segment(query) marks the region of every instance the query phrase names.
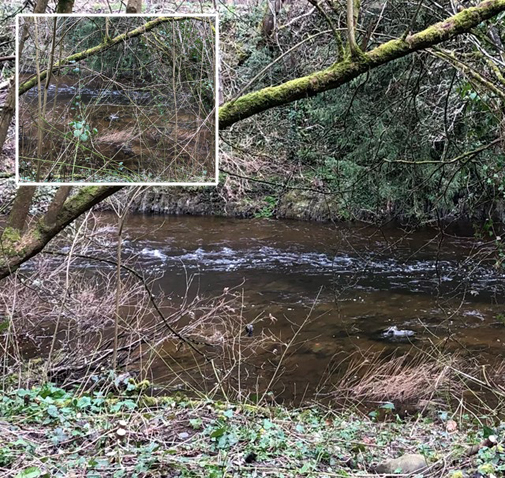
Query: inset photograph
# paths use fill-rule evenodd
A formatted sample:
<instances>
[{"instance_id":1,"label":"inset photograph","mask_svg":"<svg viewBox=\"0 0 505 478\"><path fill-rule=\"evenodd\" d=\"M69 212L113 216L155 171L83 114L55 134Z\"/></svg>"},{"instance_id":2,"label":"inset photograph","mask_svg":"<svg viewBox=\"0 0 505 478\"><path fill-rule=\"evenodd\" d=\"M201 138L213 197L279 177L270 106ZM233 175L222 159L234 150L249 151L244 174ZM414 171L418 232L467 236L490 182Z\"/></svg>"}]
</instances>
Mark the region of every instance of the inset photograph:
<instances>
[{"instance_id":1,"label":"inset photograph","mask_svg":"<svg viewBox=\"0 0 505 478\"><path fill-rule=\"evenodd\" d=\"M22 15L18 17L17 32L22 53L17 60L18 99L17 150L17 181L21 184L92 184L96 183L133 184L194 184L211 185L217 183L217 81L217 15L151 17L147 16L104 16Z\"/></svg>"}]
</instances>

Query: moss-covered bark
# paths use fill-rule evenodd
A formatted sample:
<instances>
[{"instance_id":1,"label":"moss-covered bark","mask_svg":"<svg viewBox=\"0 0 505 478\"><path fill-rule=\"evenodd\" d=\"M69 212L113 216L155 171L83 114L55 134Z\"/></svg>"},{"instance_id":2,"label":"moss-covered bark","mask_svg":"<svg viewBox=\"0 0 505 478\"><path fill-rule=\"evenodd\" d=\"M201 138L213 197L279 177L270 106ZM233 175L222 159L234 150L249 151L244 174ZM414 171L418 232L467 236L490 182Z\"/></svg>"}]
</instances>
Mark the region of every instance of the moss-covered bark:
<instances>
[{"instance_id":1,"label":"moss-covered bark","mask_svg":"<svg viewBox=\"0 0 505 478\"><path fill-rule=\"evenodd\" d=\"M21 265L42 250L52 238L83 213L109 196L120 190L122 186L90 186L80 188L76 195L66 200L61 209L53 221L49 223L44 216L23 233L11 227L7 227L0 238L0 279L9 275Z\"/></svg>"},{"instance_id":2,"label":"moss-covered bark","mask_svg":"<svg viewBox=\"0 0 505 478\"><path fill-rule=\"evenodd\" d=\"M354 59L344 59L328 68L274 87L269 87L243 96L234 101L227 102L219 109L219 127L223 129L239 121L271 108L289 103L304 98L313 96L328 90L337 88L369 70L412 53L444 42L455 36L469 31L482 22L495 16L505 10L505 0L487 0L475 7L468 8L449 18L413 35L409 35L404 39L392 40Z\"/></svg>"}]
</instances>

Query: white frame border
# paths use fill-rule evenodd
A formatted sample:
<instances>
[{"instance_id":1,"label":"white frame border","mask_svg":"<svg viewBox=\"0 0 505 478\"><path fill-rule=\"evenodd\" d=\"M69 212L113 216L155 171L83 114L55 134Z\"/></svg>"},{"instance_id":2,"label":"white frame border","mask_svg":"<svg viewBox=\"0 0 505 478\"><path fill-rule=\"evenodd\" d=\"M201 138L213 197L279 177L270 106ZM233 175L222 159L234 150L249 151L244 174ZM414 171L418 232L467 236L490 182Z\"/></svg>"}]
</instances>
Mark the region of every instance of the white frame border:
<instances>
[{"instance_id":1,"label":"white frame border","mask_svg":"<svg viewBox=\"0 0 505 478\"><path fill-rule=\"evenodd\" d=\"M200 14L190 13L142 14L129 15L123 14L46 14L24 13L18 14L15 19L16 27L15 32L16 36L15 81L16 94L15 99L15 187L32 186L123 186L146 186L144 187L155 186L173 187L182 186L217 186L219 179L219 68L220 62L219 51L219 14L217 13L204 13ZM152 18L169 17L201 18L203 17L214 18L215 34L215 76L214 80L215 102L214 114L215 118L215 173L214 181L210 182L106 182L26 182L20 181L19 174L19 126L18 103L19 77L18 71L19 65L18 43L19 39L19 18L24 17L56 17L62 17L148 17Z\"/></svg>"}]
</instances>

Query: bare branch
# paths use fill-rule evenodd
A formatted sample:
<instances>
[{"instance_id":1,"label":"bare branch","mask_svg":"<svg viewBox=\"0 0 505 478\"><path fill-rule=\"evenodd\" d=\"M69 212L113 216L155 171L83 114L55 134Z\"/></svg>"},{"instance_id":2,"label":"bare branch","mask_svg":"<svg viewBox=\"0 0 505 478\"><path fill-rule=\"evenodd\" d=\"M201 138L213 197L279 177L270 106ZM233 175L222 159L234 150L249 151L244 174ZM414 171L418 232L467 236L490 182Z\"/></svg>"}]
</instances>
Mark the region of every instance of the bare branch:
<instances>
[{"instance_id":1,"label":"bare branch","mask_svg":"<svg viewBox=\"0 0 505 478\"><path fill-rule=\"evenodd\" d=\"M466 152L452 159L447 161L427 160L418 161L404 160L393 160L395 161L387 160L383 160L384 162L398 164L396 163L405 164L410 164L414 165L429 164L443 165L452 164L463 160L468 158L472 158L483 151L484 151L501 142L502 138L498 138L486 145L485 145L468 152Z\"/></svg>"},{"instance_id":2,"label":"bare branch","mask_svg":"<svg viewBox=\"0 0 505 478\"><path fill-rule=\"evenodd\" d=\"M361 50L357 44L355 34L355 30L358 16L359 12L359 8L360 0L347 0L347 29L349 46L352 57L357 57L361 54Z\"/></svg>"}]
</instances>

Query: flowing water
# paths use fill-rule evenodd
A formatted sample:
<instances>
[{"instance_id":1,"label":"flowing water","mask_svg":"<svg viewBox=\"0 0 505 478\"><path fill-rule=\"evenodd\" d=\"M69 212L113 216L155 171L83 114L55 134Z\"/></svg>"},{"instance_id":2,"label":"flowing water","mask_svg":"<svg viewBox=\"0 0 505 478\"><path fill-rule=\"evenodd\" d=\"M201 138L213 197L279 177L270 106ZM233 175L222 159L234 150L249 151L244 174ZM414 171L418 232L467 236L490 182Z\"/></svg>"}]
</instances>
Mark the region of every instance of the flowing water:
<instances>
[{"instance_id":1,"label":"flowing water","mask_svg":"<svg viewBox=\"0 0 505 478\"><path fill-rule=\"evenodd\" d=\"M20 153L20 172L22 180L34 180L37 175L44 181L100 181L107 180L112 182L145 181L154 182L197 181L201 182L212 181L215 161L213 117L206 115L187 93L178 92L177 99L168 88L156 89L149 86L130 86L108 83L99 79L85 80L70 76L53 77L47 91L46 123L42 125L43 134L42 149L39 148L39 131L37 123L38 87L33 88L20 97L19 141Z\"/></svg>"},{"instance_id":2,"label":"flowing water","mask_svg":"<svg viewBox=\"0 0 505 478\"><path fill-rule=\"evenodd\" d=\"M187 276L196 276L190 294L216 296L226 288L243 284L245 322L254 323L254 335L273 333L283 341L289 341L297 327L310 315L284 363L283 375L276 392L285 398L298 399L305 392L310 397L328 377L326 369L330 361L357 352L379 352L404 351L443 343L445 348L494 366L505 357L505 325L502 318L505 311L504 274L496 270L493 242L453 235L437 236L435 231L427 229L410 234L398 228L378 229L355 223L337 225L260 219L246 220L205 217L169 217L134 215L128 219L125 230L124 255L136 257L145 274L163 275L156 284L177 303L185 295ZM382 332L392 326L416 333L408 338L384 337ZM162 380L171 374L160 360L153 365L154 377ZM270 359L277 359L274 345L257 356L258 364ZM101 219L106 224L115 224L110 216L102 214ZM95 268L97 264L83 264Z\"/></svg>"}]
</instances>

